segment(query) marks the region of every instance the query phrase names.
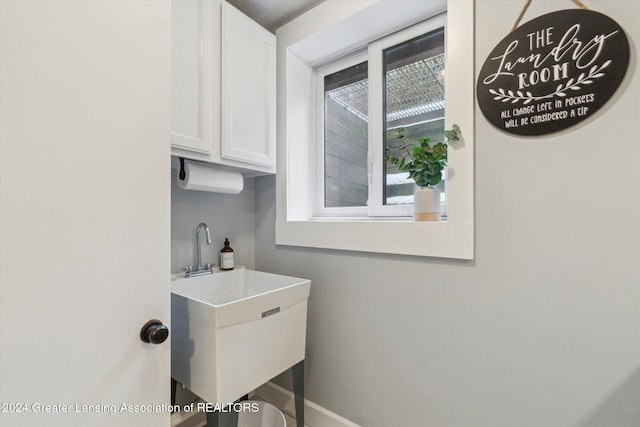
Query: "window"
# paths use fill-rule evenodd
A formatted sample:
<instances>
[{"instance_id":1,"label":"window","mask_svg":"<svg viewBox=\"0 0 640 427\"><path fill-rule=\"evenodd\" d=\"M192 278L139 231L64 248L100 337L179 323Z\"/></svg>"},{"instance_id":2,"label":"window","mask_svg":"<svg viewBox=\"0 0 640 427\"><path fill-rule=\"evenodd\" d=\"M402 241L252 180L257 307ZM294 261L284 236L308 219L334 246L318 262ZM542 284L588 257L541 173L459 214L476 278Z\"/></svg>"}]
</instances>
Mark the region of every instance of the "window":
<instances>
[{"instance_id":1,"label":"window","mask_svg":"<svg viewBox=\"0 0 640 427\"><path fill-rule=\"evenodd\" d=\"M419 138L429 138L433 141L443 140L445 108L444 87L444 27L437 30L390 48L383 50L383 70L385 74L383 90L385 101L383 140L384 153L394 156L402 156L401 147L416 144ZM410 184L412 180L407 178L407 173L400 171L388 162L383 162L382 206L412 205L415 186ZM444 196L444 182L439 189Z\"/></svg>"},{"instance_id":2,"label":"window","mask_svg":"<svg viewBox=\"0 0 640 427\"><path fill-rule=\"evenodd\" d=\"M472 259L474 247L473 200L473 120L474 114L473 31L473 0L406 2L380 0L375 2L326 1L277 30L278 46L278 173L276 177L276 244L358 251L467 259ZM462 130L462 139L449 147L446 189L447 221L414 223L410 218L412 185L384 162L386 150L397 149L399 137L410 138L415 134L441 136L445 127L450 128L455 122ZM428 82L427 87L415 89L418 82Z\"/></svg>"},{"instance_id":3,"label":"window","mask_svg":"<svg viewBox=\"0 0 640 427\"><path fill-rule=\"evenodd\" d=\"M412 179L385 160L386 154L398 155L403 146L416 144L419 138L428 137L434 142L443 140L445 110L444 83L445 56L444 47L444 32L445 14L439 16L369 44L365 52L351 55L316 68L316 85L317 149L317 176L315 216L344 217L352 216L367 217L412 216L413 193L417 187ZM442 195L442 203L446 206L444 182L438 185Z\"/></svg>"},{"instance_id":4,"label":"window","mask_svg":"<svg viewBox=\"0 0 640 427\"><path fill-rule=\"evenodd\" d=\"M317 177L316 198L317 202L316 215L341 216L367 216L367 202L369 197L368 174L368 62L359 62L367 56L360 54L322 68L318 71L316 79L317 91L316 115L318 119L317 154ZM355 65L346 65L355 62Z\"/></svg>"}]
</instances>

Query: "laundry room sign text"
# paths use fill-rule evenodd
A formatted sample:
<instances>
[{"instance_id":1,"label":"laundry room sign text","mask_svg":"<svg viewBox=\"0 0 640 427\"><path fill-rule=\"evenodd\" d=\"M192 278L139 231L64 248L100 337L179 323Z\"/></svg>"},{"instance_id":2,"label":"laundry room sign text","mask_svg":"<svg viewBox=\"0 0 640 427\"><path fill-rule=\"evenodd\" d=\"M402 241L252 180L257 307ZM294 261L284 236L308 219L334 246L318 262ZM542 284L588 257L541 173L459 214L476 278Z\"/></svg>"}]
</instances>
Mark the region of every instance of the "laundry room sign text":
<instances>
[{"instance_id":1,"label":"laundry room sign text","mask_svg":"<svg viewBox=\"0 0 640 427\"><path fill-rule=\"evenodd\" d=\"M477 99L484 116L497 128L510 133L527 136L543 135L568 128L590 117L608 101L622 82L629 63L629 44L623 29L609 17L594 11L574 9L558 11L544 15L527 22L510 33L495 47L483 64L477 82Z\"/></svg>"}]
</instances>

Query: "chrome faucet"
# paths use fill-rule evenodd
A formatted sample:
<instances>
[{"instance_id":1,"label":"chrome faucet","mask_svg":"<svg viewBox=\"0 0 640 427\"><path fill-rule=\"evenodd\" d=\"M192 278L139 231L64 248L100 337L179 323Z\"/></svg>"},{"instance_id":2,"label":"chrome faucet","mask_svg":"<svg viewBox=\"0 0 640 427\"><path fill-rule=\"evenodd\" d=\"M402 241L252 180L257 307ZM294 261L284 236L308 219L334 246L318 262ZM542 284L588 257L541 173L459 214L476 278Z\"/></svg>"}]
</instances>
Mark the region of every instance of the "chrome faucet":
<instances>
[{"instance_id":1,"label":"chrome faucet","mask_svg":"<svg viewBox=\"0 0 640 427\"><path fill-rule=\"evenodd\" d=\"M211 245L212 243L210 234L210 230L207 224L201 223L197 226L196 233L196 268L198 271L204 269L202 265L201 258L201 251L200 230L204 229L206 237L206 241L207 245Z\"/></svg>"},{"instance_id":2,"label":"chrome faucet","mask_svg":"<svg viewBox=\"0 0 640 427\"><path fill-rule=\"evenodd\" d=\"M211 269L212 265L208 263L203 267L201 257L201 230L204 230L206 239L207 246L212 244L210 230L206 223L200 223L196 229L196 251L195 270L192 266L188 266L184 269L186 273L185 274L186 277L192 277L212 273Z\"/></svg>"}]
</instances>

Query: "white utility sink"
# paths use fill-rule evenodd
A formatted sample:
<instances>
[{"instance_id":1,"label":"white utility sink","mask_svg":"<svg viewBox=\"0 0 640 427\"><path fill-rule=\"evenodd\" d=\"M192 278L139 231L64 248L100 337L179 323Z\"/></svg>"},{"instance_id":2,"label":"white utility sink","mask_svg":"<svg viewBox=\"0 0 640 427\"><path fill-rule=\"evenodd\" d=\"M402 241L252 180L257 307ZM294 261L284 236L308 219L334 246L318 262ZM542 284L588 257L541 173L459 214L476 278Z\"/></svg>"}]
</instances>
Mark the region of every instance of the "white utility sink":
<instances>
[{"instance_id":1,"label":"white utility sink","mask_svg":"<svg viewBox=\"0 0 640 427\"><path fill-rule=\"evenodd\" d=\"M232 271L219 271L210 275L173 279L171 286L171 300L172 322L171 327L172 377L206 401L213 403L231 403L297 363L304 359L306 332L307 301L310 289L310 280L249 270L242 268L237 268Z\"/></svg>"}]
</instances>

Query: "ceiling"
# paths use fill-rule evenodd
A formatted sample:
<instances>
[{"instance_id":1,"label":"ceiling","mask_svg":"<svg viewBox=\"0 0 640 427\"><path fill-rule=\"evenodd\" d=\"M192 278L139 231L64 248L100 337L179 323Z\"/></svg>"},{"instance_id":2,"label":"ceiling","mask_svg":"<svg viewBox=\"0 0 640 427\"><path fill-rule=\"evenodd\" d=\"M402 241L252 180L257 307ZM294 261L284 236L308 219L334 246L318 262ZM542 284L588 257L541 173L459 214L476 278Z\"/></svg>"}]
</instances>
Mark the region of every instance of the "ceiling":
<instances>
[{"instance_id":1,"label":"ceiling","mask_svg":"<svg viewBox=\"0 0 640 427\"><path fill-rule=\"evenodd\" d=\"M274 32L279 27L305 12L324 0L226 0L231 4L253 19L268 30Z\"/></svg>"}]
</instances>

